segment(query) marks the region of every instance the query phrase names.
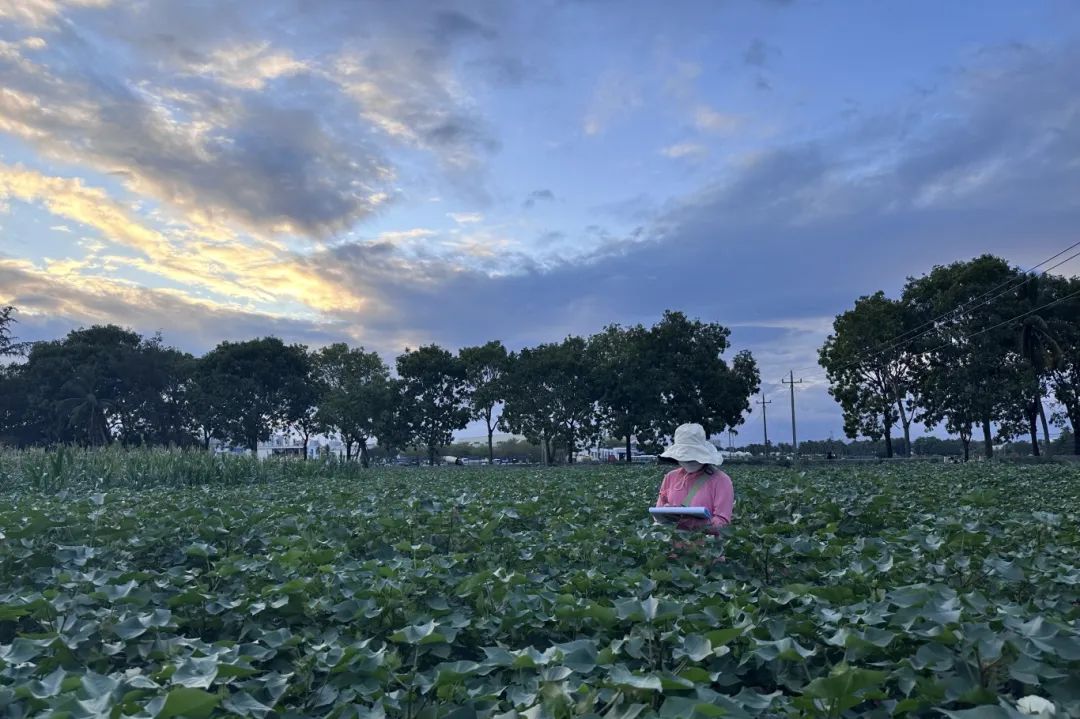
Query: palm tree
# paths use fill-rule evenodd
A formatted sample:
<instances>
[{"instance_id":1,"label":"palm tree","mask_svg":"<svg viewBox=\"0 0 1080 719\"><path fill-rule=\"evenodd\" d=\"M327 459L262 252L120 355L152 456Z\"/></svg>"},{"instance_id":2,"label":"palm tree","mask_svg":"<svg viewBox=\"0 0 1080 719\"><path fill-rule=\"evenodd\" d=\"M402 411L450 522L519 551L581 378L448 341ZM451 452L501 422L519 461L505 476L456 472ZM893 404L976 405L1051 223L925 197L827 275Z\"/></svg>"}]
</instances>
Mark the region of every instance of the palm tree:
<instances>
[{"instance_id":1,"label":"palm tree","mask_svg":"<svg viewBox=\"0 0 1080 719\"><path fill-rule=\"evenodd\" d=\"M1038 457L1040 453L1037 434L1036 417L1041 422L1046 454L1051 454L1049 431L1043 404L1043 378L1057 366L1062 356L1062 351L1045 319L1038 315L1030 315L1023 320L1020 329L1019 343L1020 355L1031 371L1031 394L1026 412L1033 454ZM1038 277L1034 277L1027 284L1025 299L1034 306L1038 306L1040 291Z\"/></svg>"},{"instance_id":2,"label":"palm tree","mask_svg":"<svg viewBox=\"0 0 1080 719\"><path fill-rule=\"evenodd\" d=\"M80 379L73 379L64 384L63 391L69 395L59 402L59 407L66 415L69 427L81 427L85 433L87 443L92 446L96 446L109 444L112 438L108 425L107 412L114 406L111 401L100 398L88 384Z\"/></svg>"}]
</instances>

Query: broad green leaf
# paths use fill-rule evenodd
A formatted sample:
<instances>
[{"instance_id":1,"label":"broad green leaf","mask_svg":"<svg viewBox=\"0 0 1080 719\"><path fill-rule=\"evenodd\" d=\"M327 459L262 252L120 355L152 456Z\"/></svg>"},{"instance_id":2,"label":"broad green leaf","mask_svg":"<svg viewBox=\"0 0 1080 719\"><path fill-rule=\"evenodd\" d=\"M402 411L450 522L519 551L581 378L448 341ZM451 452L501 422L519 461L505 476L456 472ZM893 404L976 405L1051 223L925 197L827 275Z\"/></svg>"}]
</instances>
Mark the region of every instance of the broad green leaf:
<instances>
[{"instance_id":1,"label":"broad green leaf","mask_svg":"<svg viewBox=\"0 0 1080 719\"><path fill-rule=\"evenodd\" d=\"M713 655L713 649L710 641L706 638L700 635L692 635L685 638L680 647L676 648L675 653L675 657L685 656L696 662L700 662L707 657Z\"/></svg>"},{"instance_id":2,"label":"broad green leaf","mask_svg":"<svg viewBox=\"0 0 1080 719\"><path fill-rule=\"evenodd\" d=\"M756 640L754 654L767 661L772 661L778 659L789 661L803 662L807 658L815 654L817 650L804 647L789 637L774 641L768 641Z\"/></svg>"},{"instance_id":3,"label":"broad green leaf","mask_svg":"<svg viewBox=\"0 0 1080 719\"><path fill-rule=\"evenodd\" d=\"M218 674L218 661L212 657L199 658L189 657L181 662L170 679L173 684L191 688L209 688Z\"/></svg>"},{"instance_id":4,"label":"broad green leaf","mask_svg":"<svg viewBox=\"0 0 1080 719\"><path fill-rule=\"evenodd\" d=\"M620 665L613 667L609 675L610 681L618 686L657 691L661 690L661 682L659 678L653 675L632 674L626 667Z\"/></svg>"},{"instance_id":5,"label":"broad green leaf","mask_svg":"<svg viewBox=\"0 0 1080 719\"><path fill-rule=\"evenodd\" d=\"M222 702L222 706L229 711L244 717L254 717L261 719L273 710L273 707L269 706L258 701L246 692L237 692L229 696Z\"/></svg>"},{"instance_id":6,"label":"broad green leaf","mask_svg":"<svg viewBox=\"0 0 1080 719\"><path fill-rule=\"evenodd\" d=\"M203 719L209 716L220 703L220 696L199 689L184 687L179 687L169 691L166 696L164 704L157 716L161 719L169 719L182 716L191 719Z\"/></svg>"},{"instance_id":7,"label":"broad green leaf","mask_svg":"<svg viewBox=\"0 0 1080 719\"><path fill-rule=\"evenodd\" d=\"M411 644L417 644L426 638L431 637L435 631L436 625L435 620L430 620L426 623L409 626L391 635L391 639L396 642Z\"/></svg>"}]
</instances>

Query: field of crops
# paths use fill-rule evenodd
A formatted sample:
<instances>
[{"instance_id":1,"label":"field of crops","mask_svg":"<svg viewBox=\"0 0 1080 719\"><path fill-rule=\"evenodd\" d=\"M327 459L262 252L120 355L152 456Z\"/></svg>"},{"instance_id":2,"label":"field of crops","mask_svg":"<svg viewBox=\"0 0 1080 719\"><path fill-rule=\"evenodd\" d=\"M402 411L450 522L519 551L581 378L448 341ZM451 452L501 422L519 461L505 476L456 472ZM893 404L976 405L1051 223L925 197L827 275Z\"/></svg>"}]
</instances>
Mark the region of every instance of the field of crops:
<instances>
[{"instance_id":1,"label":"field of crops","mask_svg":"<svg viewBox=\"0 0 1080 719\"><path fill-rule=\"evenodd\" d=\"M1080 718L1080 470L1049 466L932 466L789 469L731 468L737 491L736 524L719 544L673 554L671 532L645 518L661 478L658 468L348 470L287 465L272 469L183 457L61 456L0 456L0 716L139 717L596 717L897 716L1010 717L1039 712Z\"/></svg>"}]
</instances>

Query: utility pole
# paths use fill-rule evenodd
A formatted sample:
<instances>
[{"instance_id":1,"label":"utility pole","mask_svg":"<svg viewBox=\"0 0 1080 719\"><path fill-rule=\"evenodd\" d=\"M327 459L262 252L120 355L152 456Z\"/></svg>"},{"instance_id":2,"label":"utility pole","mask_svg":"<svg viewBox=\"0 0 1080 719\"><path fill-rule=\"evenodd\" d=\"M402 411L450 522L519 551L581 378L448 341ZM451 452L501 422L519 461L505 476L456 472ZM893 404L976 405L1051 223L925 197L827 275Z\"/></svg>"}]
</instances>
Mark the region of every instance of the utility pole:
<instances>
[{"instance_id":1,"label":"utility pole","mask_svg":"<svg viewBox=\"0 0 1080 719\"><path fill-rule=\"evenodd\" d=\"M798 458L798 447L796 431L795 398L795 385L803 383L803 379L795 381L793 377L793 371L789 371L789 379L785 380L782 379L782 383L790 385L791 399L792 436L793 460Z\"/></svg>"},{"instance_id":2,"label":"utility pole","mask_svg":"<svg viewBox=\"0 0 1080 719\"><path fill-rule=\"evenodd\" d=\"M766 402L764 394L762 391L761 395L761 399L756 403L762 406L765 454L766 460L769 455L769 446L767 428L766 405L772 403L771 399Z\"/></svg>"}]
</instances>

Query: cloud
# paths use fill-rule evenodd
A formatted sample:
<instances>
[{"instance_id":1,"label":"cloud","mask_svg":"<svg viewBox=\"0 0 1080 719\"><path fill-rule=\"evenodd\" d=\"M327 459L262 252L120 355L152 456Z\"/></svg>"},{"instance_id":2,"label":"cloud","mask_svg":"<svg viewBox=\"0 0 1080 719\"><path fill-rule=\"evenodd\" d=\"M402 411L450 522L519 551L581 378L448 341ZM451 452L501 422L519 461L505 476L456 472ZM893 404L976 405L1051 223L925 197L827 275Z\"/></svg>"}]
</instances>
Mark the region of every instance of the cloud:
<instances>
[{"instance_id":1,"label":"cloud","mask_svg":"<svg viewBox=\"0 0 1080 719\"><path fill-rule=\"evenodd\" d=\"M422 55L391 56L356 48L348 51L336 59L329 75L356 104L362 118L391 138L409 145L436 151L441 161L450 169L469 170L477 165L481 156L496 150L498 145L483 121L473 113L454 82L443 73L432 72Z\"/></svg>"},{"instance_id":2,"label":"cloud","mask_svg":"<svg viewBox=\"0 0 1080 719\"><path fill-rule=\"evenodd\" d=\"M91 324L118 324L148 334L161 331L169 344L200 354L223 340L273 335L318 346L335 341L356 341L354 327L327 320L298 319L243 310L192 299L170 291L149 289L107 279L91 279L81 276L67 277L41 271L28 264L0 258L0 301L19 307L19 339L26 341L54 339L70 329Z\"/></svg>"},{"instance_id":3,"label":"cloud","mask_svg":"<svg viewBox=\"0 0 1080 719\"><path fill-rule=\"evenodd\" d=\"M765 68L773 57L779 56L780 50L768 44L760 38L754 38L745 50L743 54L744 63L749 66L759 68Z\"/></svg>"},{"instance_id":4,"label":"cloud","mask_svg":"<svg viewBox=\"0 0 1080 719\"><path fill-rule=\"evenodd\" d=\"M434 263L422 274L424 281L391 288L393 272L370 272L371 258L353 249L327 260L358 281L367 277L370 292L394 308L390 316L373 318L368 330L380 336L402 326L427 339L455 347L497 337L515 347L596 330L608 323L655 322L662 308L682 309L691 315L735 326L736 347L755 350L771 384L789 369L812 367L833 315L849 307L857 296L879 289L898 293L904 276L926 271L933 265L996 250L1017 261L1033 263L1073 242L1073 229L1080 220L1080 173L1072 159L1080 155L1080 132L1071 132L1077 111L1071 98L1080 93L1080 80L1069 71L1078 59L1074 50L1016 58L1001 56L957 75L951 97L935 112L917 119L917 129L884 126L875 118L810 142L776 146L737 163L716 181L651 213L639 239L596 229L606 242L590 257L523 267L513 273L495 277L462 264L450 268ZM810 436L840 435L839 417L819 375L811 368L797 399ZM689 282L701 288L689 294L672 290ZM743 431L747 437L758 431L755 418ZM633 208L646 202L635 199L623 204Z\"/></svg>"},{"instance_id":5,"label":"cloud","mask_svg":"<svg viewBox=\"0 0 1080 719\"><path fill-rule=\"evenodd\" d=\"M502 50L514 42L477 15L500 13L471 3L367 5L329 0L303 12L286 0L274 0L241 8L162 0L143 13L138 5L90 0L0 0L0 17L44 34L39 43L20 47L9 43L0 54L0 70L5 80L0 95L0 130L31 144L45 158L114 175L133 192L156 201L185 221L238 226L247 231L325 239L377 212L397 194L397 153L418 150L455 189L479 195L486 158L500 147L459 73L463 61L511 57Z\"/></svg>"},{"instance_id":6,"label":"cloud","mask_svg":"<svg viewBox=\"0 0 1080 719\"><path fill-rule=\"evenodd\" d=\"M170 232L152 227L99 188L86 186L81 180L48 176L23 167L0 165L0 199L14 199L28 203L38 203L51 213L99 232L107 241L131 250L135 254L111 255L103 259L113 266L133 268L194 289L206 289L230 301L266 305L287 298L320 310L338 308L359 310L366 300L353 289L337 287L324 276L306 271L278 247L254 238L232 238L224 241L207 238L189 229ZM73 272L84 267L79 264L67 264L66 269Z\"/></svg>"},{"instance_id":7,"label":"cloud","mask_svg":"<svg viewBox=\"0 0 1080 719\"><path fill-rule=\"evenodd\" d=\"M702 104L696 107L693 114L693 122L695 127L701 131L718 134L729 134L738 128L741 124L741 119L735 116L718 112L706 105Z\"/></svg>"},{"instance_id":8,"label":"cloud","mask_svg":"<svg viewBox=\"0 0 1080 719\"><path fill-rule=\"evenodd\" d=\"M122 243L151 256L167 251L167 242L159 233L146 227L132 217L131 213L108 197L102 189L86 187L81 180L46 176L40 173L18 166L8 166L0 164L0 199L15 199L25 202L40 202L53 214L96 229L114 241Z\"/></svg>"},{"instance_id":9,"label":"cloud","mask_svg":"<svg viewBox=\"0 0 1080 719\"><path fill-rule=\"evenodd\" d=\"M597 83L590 100L583 121L583 130L586 135L593 136L603 133L609 125L640 107L643 101L641 89L634 79L618 72L608 71L601 76Z\"/></svg>"},{"instance_id":10,"label":"cloud","mask_svg":"<svg viewBox=\"0 0 1080 719\"><path fill-rule=\"evenodd\" d=\"M326 125L313 110L289 108L260 97L232 98L221 103L200 95L157 94L152 88L102 83L88 72L56 76L43 66L2 56L0 64L8 85L0 93L0 128L36 146L46 157L89 166L121 177L135 193L159 199L184 215L215 223L219 216L254 230L320 236L338 230L371 213L384 202L393 171L373 146Z\"/></svg>"},{"instance_id":11,"label":"cloud","mask_svg":"<svg viewBox=\"0 0 1080 719\"><path fill-rule=\"evenodd\" d=\"M514 348L596 330L609 323L655 322L665 306L735 327L736 348L752 348L774 382L787 368L813 366L827 319L867 291L897 291L905 275L990 250L1033 263L1070 243L1080 219L1080 128L1079 48L1015 48L986 53L930 98L900 99L876 116L861 115L807 139L782 141L718 163L706 184L674 197L645 182L599 208L587 228L528 226L542 247L528 255L477 212L453 213L457 226L445 232L408 223L358 240L365 233L335 234L393 203L406 174L427 175L434 167L453 178L483 173L483 159L498 144L458 71L508 42L505 25L491 20L492 6L441 19L425 4L383 5L358 32L351 3L325 3L314 13L226 9L212 26L196 4L161 3L169 12L151 24L125 9L81 8L77 25L59 21L70 8L47 17L46 49L1 48L0 125L51 158L108 171L144 203L138 211L115 186L9 165L0 168L0 194L11 203L32 202L78 232L102 238L92 254L34 262L0 260L1 297L32 310L35 328L109 320L166 333L167 341L202 349L224 336L236 338L272 332L300 342L345 339L392 353L431 340L452 347L499 338ZM642 92L615 72L600 78L580 120L597 135L641 104ZM696 131L736 133L741 119L700 103L690 87L678 106ZM834 407L811 372L798 402L811 418L808 437L838 425ZM155 274L181 289L146 289L121 280L109 268ZM114 41L131 53L131 77L84 61L97 54L120 63ZM278 24L319 39L319 47L288 42L270 26ZM294 231L326 242L271 241L266 234ZM231 47L238 61L217 70L206 60ZM563 189L533 191L522 202L547 202ZM421 197L444 196L454 188L423 185Z\"/></svg>"},{"instance_id":12,"label":"cloud","mask_svg":"<svg viewBox=\"0 0 1080 719\"><path fill-rule=\"evenodd\" d=\"M672 159L699 159L707 155L709 151L707 147L697 143L685 142L667 146L661 149L661 154Z\"/></svg>"},{"instance_id":13,"label":"cloud","mask_svg":"<svg viewBox=\"0 0 1080 719\"><path fill-rule=\"evenodd\" d=\"M274 50L269 43L263 42L215 49L207 56L189 64L187 69L192 73L215 79L228 86L249 90L260 90L271 80L308 71L311 69L309 65L294 58L289 52Z\"/></svg>"},{"instance_id":14,"label":"cloud","mask_svg":"<svg viewBox=\"0 0 1080 719\"><path fill-rule=\"evenodd\" d=\"M479 223L483 221L484 215L478 212L452 212L446 214L457 223L461 225Z\"/></svg>"},{"instance_id":15,"label":"cloud","mask_svg":"<svg viewBox=\"0 0 1080 719\"><path fill-rule=\"evenodd\" d=\"M554 202L555 198L554 193L548 189L533 190L526 198L523 203L523 207L527 208L531 208L541 202Z\"/></svg>"},{"instance_id":16,"label":"cloud","mask_svg":"<svg viewBox=\"0 0 1080 719\"><path fill-rule=\"evenodd\" d=\"M35 28L45 28L50 26L52 22L68 8L99 8L107 6L112 0L0 0L0 21L7 21Z\"/></svg>"}]
</instances>

